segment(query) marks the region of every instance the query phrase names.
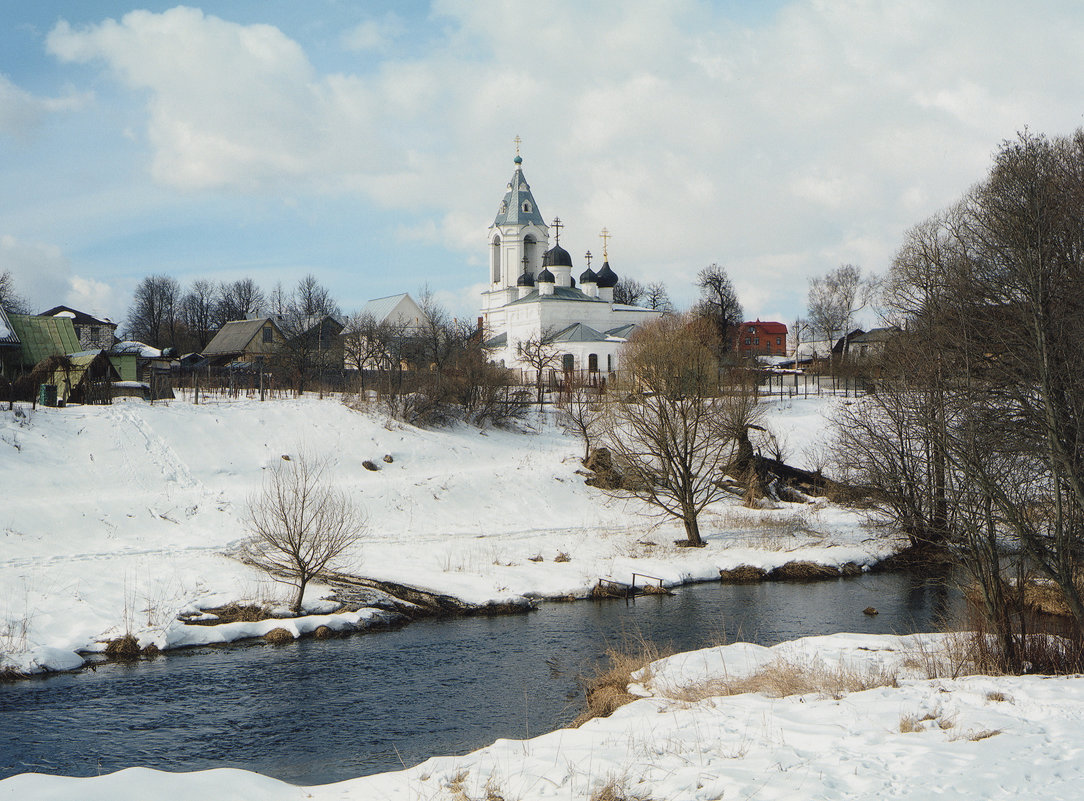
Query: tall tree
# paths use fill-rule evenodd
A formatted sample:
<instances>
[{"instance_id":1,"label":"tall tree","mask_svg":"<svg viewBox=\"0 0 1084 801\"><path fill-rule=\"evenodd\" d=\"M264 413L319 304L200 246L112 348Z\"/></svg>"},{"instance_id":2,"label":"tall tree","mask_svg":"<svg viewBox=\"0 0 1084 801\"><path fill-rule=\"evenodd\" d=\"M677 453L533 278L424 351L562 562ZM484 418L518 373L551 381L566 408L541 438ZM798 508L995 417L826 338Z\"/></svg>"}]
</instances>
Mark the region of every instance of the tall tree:
<instances>
[{"instance_id":1,"label":"tall tree","mask_svg":"<svg viewBox=\"0 0 1084 801\"><path fill-rule=\"evenodd\" d=\"M127 317L126 330L126 337L159 348L175 346L180 311L181 289L176 279L166 275L154 275L146 277L137 285Z\"/></svg>"},{"instance_id":2,"label":"tall tree","mask_svg":"<svg viewBox=\"0 0 1084 801\"><path fill-rule=\"evenodd\" d=\"M738 454L738 445L748 426L755 421L757 406L750 393L740 389L722 394L718 392L718 357L714 322L703 317L668 315L639 329L622 349L621 388L601 407L598 442L609 448L620 471L632 481L626 482L627 490L684 524L688 545L702 545L698 518L706 506L724 495L722 477Z\"/></svg>"},{"instance_id":3,"label":"tall tree","mask_svg":"<svg viewBox=\"0 0 1084 801\"><path fill-rule=\"evenodd\" d=\"M314 377L325 376L331 371L340 372L343 365L343 346L341 334L344 324L338 320L339 308L332 298L330 292L311 274L300 279L288 301L285 311L277 320L285 338L276 356L279 367L285 371L300 393Z\"/></svg>"},{"instance_id":4,"label":"tall tree","mask_svg":"<svg viewBox=\"0 0 1084 801\"><path fill-rule=\"evenodd\" d=\"M263 312L266 304L265 296L256 283L249 277L232 282L224 282L219 284L218 291L218 298L215 310L215 327L219 328L227 322L247 319Z\"/></svg>"},{"instance_id":5,"label":"tall tree","mask_svg":"<svg viewBox=\"0 0 1084 801\"><path fill-rule=\"evenodd\" d=\"M732 282L725 268L714 263L698 272L697 286L701 289L701 298L694 310L696 315L710 320L715 327L719 353L723 354L732 349L734 333L742 321L744 312Z\"/></svg>"},{"instance_id":6,"label":"tall tree","mask_svg":"<svg viewBox=\"0 0 1084 801\"><path fill-rule=\"evenodd\" d=\"M210 281L200 279L194 281L181 302L181 318L187 337L185 349L203 350L214 335L214 319L216 296L216 289Z\"/></svg>"},{"instance_id":7,"label":"tall tree","mask_svg":"<svg viewBox=\"0 0 1084 801\"><path fill-rule=\"evenodd\" d=\"M841 336L848 334L851 330L855 315L869 303L877 286L875 276L863 276L860 268L850 264L844 264L823 276L814 277L809 280L808 299L808 317L815 329L829 341L830 346Z\"/></svg>"}]
</instances>

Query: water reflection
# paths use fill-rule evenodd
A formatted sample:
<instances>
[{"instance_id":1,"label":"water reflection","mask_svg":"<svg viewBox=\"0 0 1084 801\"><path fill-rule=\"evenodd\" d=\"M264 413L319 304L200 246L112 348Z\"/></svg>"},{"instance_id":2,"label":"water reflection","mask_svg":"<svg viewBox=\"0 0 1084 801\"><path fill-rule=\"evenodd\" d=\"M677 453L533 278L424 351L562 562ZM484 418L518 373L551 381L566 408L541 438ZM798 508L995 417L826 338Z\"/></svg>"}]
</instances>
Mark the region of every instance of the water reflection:
<instances>
[{"instance_id":1,"label":"water reflection","mask_svg":"<svg viewBox=\"0 0 1084 801\"><path fill-rule=\"evenodd\" d=\"M959 607L958 597L945 583L896 573L805 584L701 585L681 589L675 597L645 597L628 606L622 601L547 604L531 615L420 622L398 631L327 641L307 640L281 647L240 646L179 652L136 666L109 665L92 672L0 686L0 777L30 771L86 776L140 764L172 771L237 766L302 784L324 783L414 764L431 755L465 753L500 737L521 738L549 731L575 716L568 697L576 695L575 677L625 638L641 637L685 650L739 637L769 645L795 637L836 632L895 633L929 630ZM880 611L875 618L862 613L869 605Z\"/></svg>"}]
</instances>

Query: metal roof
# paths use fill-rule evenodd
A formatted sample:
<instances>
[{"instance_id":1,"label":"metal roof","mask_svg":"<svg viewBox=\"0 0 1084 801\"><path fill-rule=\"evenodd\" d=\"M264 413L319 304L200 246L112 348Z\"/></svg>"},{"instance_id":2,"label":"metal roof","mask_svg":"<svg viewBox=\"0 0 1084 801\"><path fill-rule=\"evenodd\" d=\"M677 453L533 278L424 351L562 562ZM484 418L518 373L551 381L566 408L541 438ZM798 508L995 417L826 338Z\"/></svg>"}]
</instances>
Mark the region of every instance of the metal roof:
<instances>
[{"instance_id":1,"label":"metal roof","mask_svg":"<svg viewBox=\"0 0 1084 801\"><path fill-rule=\"evenodd\" d=\"M635 328L636 326L633 322L610 329L605 332L606 336L613 338L627 339Z\"/></svg>"},{"instance_id":2,"label":"metal roof","mask_svg":"<svg viewBox=\"0 0 1084 801\"><path fill-rule=\"evenodd\" d=\"M522 298L512 301L506 305L523 304L538 301L554 301L558 300L575 301L596 303L598 302L609 303L598 298L592 298L583 293L581 289L570 287L561 287L555 286L552 294L540 295L537 288Z\"/></svg>"},{"instance_id":3,"label":"metal roof","mask_svg":"<svg viewBox=\"0 0 1084 801\"><path fill-rule=\"evenodd\" d=\"M0 308L0 345L19 345L19 339L10 323L6 314L2 308Z\"/></svg>"},{"instance_id":4,"label":"metal roof","mask_svg":"<svg viewBox=\"0 0 1084 801\"><path fill-rule=\"evenodd\" d=\"M361 315L370 317L377 323L384 323L388 318L405 299L409 301L409 304L421 314L421 307L410 297L409 293L402 293L369 300L361 310Z\"/></svg>"},{"instance_id":5,"label":"metal roof","mask_svg":"<svg viewBox=\"0 0 1084 801\"><path fill-rule=\"evenodd\" d=\"M271 318L257 318L259 319L233 321L227 322L215 335L202 352L204 356L226 355L244 352L246 347L253 338L259 334L265 325L269 324L277 328Z\"/></svg>"},{"instance_id":6,"label":"metal roof","mask_svg":"<svg viewBox=\"0 0 1084 801\"><path fill-rule=\"evenodd\" d=\"M49 356L64 355L80 351L81 347L70 318L45 317L32 315L23 315L11 314L8 318L12 328L22 346L22 364L31 367Z\"/></svg>"},{"instance_id":7,"label":"metal roof","mask_svg":"<svg viewBox=\"0 0 1084 801\"><path fill-rule=\"evenodd\" d=\"M607 337L600 332L582 323L574 323L556 334L548 341L553 342L590 342L605 341Z\"/></svg>"},{"instance_id":8,"label":"metal roof","mask_svg":"<svg viewBox=\"0 0 1084 801\"><path fill-rule=\"evenodd\" d=\"M495 349L507 346L508 342L508 337L507 332L504 332L491 338L483 343L483 348L491 348Z\"/></svg>"},{"instance_id":9,"label":"metal roof","mask_svg":"<svg viewBox=\"0 0 1084 801\"><path fill-rule=\"evenodd\" d=\"M533 224L548 231L521 169L518 164L513 175L507 186L507 190L494 221L493 225L522 225Z\"/></svg>"}]
</instances>

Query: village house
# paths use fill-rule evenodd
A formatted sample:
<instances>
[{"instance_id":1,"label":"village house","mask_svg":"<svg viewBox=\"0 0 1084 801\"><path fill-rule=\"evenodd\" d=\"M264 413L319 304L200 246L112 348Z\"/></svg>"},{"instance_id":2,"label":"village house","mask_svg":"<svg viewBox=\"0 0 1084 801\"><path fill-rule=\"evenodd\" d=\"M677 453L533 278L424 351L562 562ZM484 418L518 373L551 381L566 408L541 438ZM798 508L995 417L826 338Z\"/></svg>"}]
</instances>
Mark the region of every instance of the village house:
<instances>
[{"instance_id":1,"label":"village house","mask_svg":"<svg viewBox=\"0 0 1084 801\"><path fill-rule=\"evenodd\" d=\"M87 313L65 306L57 306L47 311L43 312L38 316L61 317L66 317L71 320L81 348L85 350L107 349L114 344L117 324L108 319L96 317Z\"/></svg>"},{"instance_id":2,"label":"village house","mask_svg":"<svg viewBox=\"0 0 1084 801\"><path fill-rule=\"evenodd\" d=\"M735 333L734 350L740 358L749 358L759 356L786 356L788 328L785 324L771 321L762 321L758 320L751 322L744 322L739 325Z\"/></svg>"}]
</instances>

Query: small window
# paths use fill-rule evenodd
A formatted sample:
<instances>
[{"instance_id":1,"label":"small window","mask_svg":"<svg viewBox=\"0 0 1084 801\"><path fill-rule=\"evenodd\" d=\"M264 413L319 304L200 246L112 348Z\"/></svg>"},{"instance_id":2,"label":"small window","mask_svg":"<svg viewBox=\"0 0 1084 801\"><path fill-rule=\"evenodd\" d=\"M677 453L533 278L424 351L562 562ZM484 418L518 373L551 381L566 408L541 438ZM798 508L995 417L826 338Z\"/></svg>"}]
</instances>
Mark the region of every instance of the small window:
<instances>
[{"instance_id":1,"label":"small window","mask_svg":"<svg viewBox=\"0 0 1084 801\"><path fill-rule=\"evenodd\" d=\"M273 343L273 330L271 326L265 326L262 330L262 339L263 343Z\"/></svg>"},{"instance_id":2,"label":"small window","mask_svg":"<svg viewBox=\"0 0 1084 801\"><path fill-rule=\"evenodd\" d=\"M755 338L754 340L754 344L757 345L759 345L759 338Z\"/></svg>"},{"instance_id":3,"label":"small window","mask_svg":"<svg viewBox=\"0 0 1084 801\"><path fill-rule=\"evenodd\" d=\"M598 372L598 354L589 354L588 359L588 367L589 371L594 372Z\"/></svg>"},{"instance_id":4,"label":"small window","mask_svg":"<svg viewBox=\"0 0 1084 801\"><path fill-rule=\"evenodd\" d=\"M745 340L745 345L750 345L751 343L751 339L747 337Z\"/></svg>"},{"instance_id":5,"label":"small window","mask_svg":"<svg viewBox=\"0 0 1084 801\"><path fill-rule=\"evenodd\" d=\"M524 201L523 206L522 204L522 209L524 213L531 213L531 205L529 201Z\"/></svg>"},{"instance_id":6,"label":"small window","mask_svg":"<svg viewBox=\"0 0 1084 801\"><path fill-rule=\"evenodd\" d=\"M607 366L608 372L613 372L613 354L607 354Z\"/></svg>"},{"instance_id":7,"label":"small window","mask_svg":"<svg viewBox=\"0 0 1084 801\"><path fill-rule=\"evenodd\" d=\"M781 337L777 337L776 341L776 345L778 346L782 345L782 341Z\"/></svg>"},{"instance_id":8,"label":"small window","mask_svg":"<svg viewBox=\"0 0 1084 801\"><path fill-rule=\"evenodd\" d=\"M564 354L562 358L562 364L563 370L567 372L571 372L574 368L574 356L571 354Z\"/></svg>"}]
</instances>

